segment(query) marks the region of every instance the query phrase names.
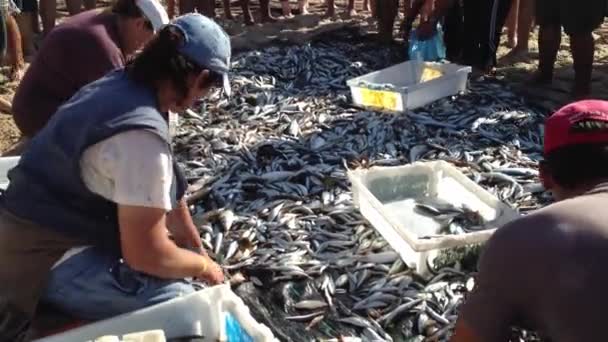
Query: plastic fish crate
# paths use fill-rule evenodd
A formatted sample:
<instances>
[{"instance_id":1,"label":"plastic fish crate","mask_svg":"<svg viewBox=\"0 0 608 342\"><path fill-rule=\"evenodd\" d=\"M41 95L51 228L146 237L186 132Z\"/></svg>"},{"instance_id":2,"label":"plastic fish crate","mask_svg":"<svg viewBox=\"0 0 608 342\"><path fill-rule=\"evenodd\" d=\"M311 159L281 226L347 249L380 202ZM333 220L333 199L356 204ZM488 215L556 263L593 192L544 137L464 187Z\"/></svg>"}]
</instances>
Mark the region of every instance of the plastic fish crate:
<instances>
[{"instance_id":1,"label":"plastic fish crate","mask_svg":"<svg viewBox=\"0 0 608 342\"><path fill-rule=\"evenodd\" d=\"M389 243L394 250L399 253L405 264L414 269L422 276L429 275L427 259L436 257L439 250L480 243L488 240L497 228L518 217L519 213L499 200L493 195L471 180L450 164L443 161L432 162L419 162L399 167L377 167L349 171L348 176L351 182L354 202L362 214L371 224ZM448 201L456 206L465 205L478 212L488 222L485 230L453 235L437 235L440 225L432 218L418 213L414 210L415 199L424 196L434 197Z\"/></svg>"},{"instance_id":2,"label":"plastic fish crate","mask_svg":"<svg viewBox=\"0 0 608 342\"><path fill-rule=\"evenodd\" d=\"M121 336L139 332L155 330L162 330L167 339L174 339L190 336L204 336L199 340L204 342L235 341L273 342L278 341L268 327L257 322L250 314L249 309L239 297L231 290L229 285L218 285L178 298L133 312L124 314L61 333L33 341L36 342L78 342L93 341L104 336ZM235 329L235 321L240 325L240 329Z\"/></svg>"},{"instance_id":3,"label":"plastic fish crate","mask_svg":"<svg viewBox=\"0 0 608 342\"><path fill-rule=\"evenodd\" d=\"M448 63L438 63L418 61L408 61L388 68L373 72L347 81L347 84L350 88L353 101L356 106L395 112L404 112L408 110L423 106L439 99L465 91L467 86L468 74L472 71L471 67ZM424 81L429 70L441 75L441 76ZM383 85L390 85L390 89L381 89Z\"/></svg>"},{"instance_id":4,"label":"plastic fish crate","mask_svg":"<svg viewBox=\"0 0 608 342\"><path fill-rule=\"evenodd\" d=\"M0 157L0 189L6 189L9 183L9 180L7 175L9 170L11 169L19 163L20 157Z\"/></svg>"}]
</instances>

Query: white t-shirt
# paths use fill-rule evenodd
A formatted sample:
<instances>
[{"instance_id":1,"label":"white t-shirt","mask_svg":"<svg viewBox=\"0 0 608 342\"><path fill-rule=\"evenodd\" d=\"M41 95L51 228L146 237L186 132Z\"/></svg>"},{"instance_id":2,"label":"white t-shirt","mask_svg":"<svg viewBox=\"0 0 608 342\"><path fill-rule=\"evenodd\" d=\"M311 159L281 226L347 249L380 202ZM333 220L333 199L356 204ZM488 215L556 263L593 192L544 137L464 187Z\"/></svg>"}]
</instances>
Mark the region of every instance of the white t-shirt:
<instances>
[{"instance_id":1,"label":"white t-shirt","mask_svg":"<svg viewBox=\"0 0 608 342\"><path fill-rule=\"evenodd\" d=\"M90 147L83 153L80 163L83 181L89 190L117 204L158 208L169 211L171 207L170 191L173 175L171 154L168 145L159 137L152 133L142 130L131 130L113 136Z\"/></svg>"},{"instance_id":2,"label":"white t-shirt","mask_svg":"<svg viewBox=\"0 0 608 342\"><path fill-rule=\"evenodd\" d=\"M173 176L173 171L171 153L166 142L154 134L144 130L130 130L113 136L87 148L80 159L81 175L85 184L89 190L117 204L165 209L167 211L172 210L170 192ZM70 249L60 260L56 262L53 268L70 257L84 250L87 246Z\"/></svg>"}]
</instances>

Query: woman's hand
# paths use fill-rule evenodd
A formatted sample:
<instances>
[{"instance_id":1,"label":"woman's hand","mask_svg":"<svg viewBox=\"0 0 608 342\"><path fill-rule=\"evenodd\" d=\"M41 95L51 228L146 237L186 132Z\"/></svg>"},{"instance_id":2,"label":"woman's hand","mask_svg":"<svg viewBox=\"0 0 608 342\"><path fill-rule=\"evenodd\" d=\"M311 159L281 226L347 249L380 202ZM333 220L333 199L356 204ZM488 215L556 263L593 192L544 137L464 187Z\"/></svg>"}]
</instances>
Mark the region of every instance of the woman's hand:
<instances>
[{"instance_id":1,"label":"woman's hand","mask_svg":"<svg viewBox=\"0 0 608 342\"><path fill-rule=\"evenodd\" d=\"M204 281L210 285L216 285L220 284L224 282L224 276L223 271L219 265L215 262L208 256L204 254L205 261L205 267L200 274L196 278L200 280Z\"/></svg>"}]
</instances>

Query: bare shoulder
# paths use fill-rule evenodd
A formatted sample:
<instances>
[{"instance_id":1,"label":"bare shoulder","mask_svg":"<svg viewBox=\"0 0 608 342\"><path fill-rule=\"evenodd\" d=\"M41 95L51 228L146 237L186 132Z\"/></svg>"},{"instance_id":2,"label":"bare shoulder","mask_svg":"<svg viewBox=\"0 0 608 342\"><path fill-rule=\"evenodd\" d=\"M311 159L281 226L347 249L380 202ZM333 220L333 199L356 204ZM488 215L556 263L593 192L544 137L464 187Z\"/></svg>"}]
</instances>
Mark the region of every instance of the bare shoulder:
<instances>
[{"instance_id":1,"label":"bare shoulder","mask_svg":"<svg viewBox=\"0 0 608 342\"><path fill-rule=\"evenodd\" d=\"M539 250L548 245L560 240L562 235L558 228L559 224L559 219L556 215L553 209L543 209L519 218L498 229L486 244L484 250L480 264L481 269L485 265L492 269L504 271L508 269L517 269L537 258Z\"/></svg>"}]
</instances>

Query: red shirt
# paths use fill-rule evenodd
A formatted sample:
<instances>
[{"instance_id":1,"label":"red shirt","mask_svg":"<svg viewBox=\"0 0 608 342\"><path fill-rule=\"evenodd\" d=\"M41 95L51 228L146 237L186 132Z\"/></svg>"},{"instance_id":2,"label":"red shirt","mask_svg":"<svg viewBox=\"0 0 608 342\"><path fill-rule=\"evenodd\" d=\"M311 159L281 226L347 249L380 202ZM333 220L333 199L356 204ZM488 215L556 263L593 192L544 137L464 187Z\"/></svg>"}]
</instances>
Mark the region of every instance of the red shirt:
<instances>
[{"instance_id":1,"label":"red shirt","mask_svg":"<svg viewBox=\"0 0 608 342\"><path fill-rule=\"evenodd\" d=\"M56 111L58 107L67 101L83 86L100 78L110 71L124 66L125 57L121 51L117 25L117 15L110 13L101 13L97 10L91 10L72 17L52 30L44 40L42 45L34 60L28 69L15 94L12 105L13 116L17 125L24 135L31 137L39 131Z\"/></svg>"}]
</instances>

